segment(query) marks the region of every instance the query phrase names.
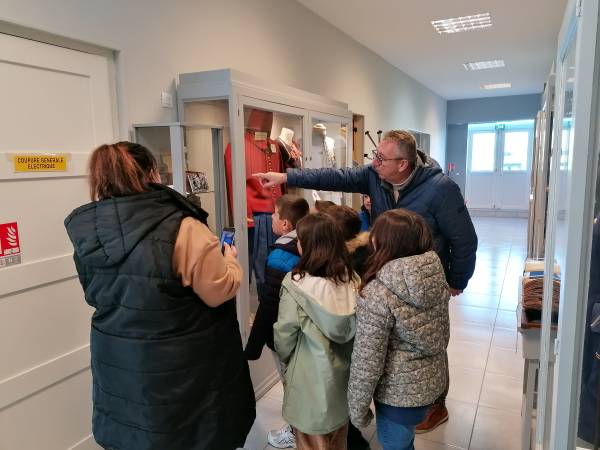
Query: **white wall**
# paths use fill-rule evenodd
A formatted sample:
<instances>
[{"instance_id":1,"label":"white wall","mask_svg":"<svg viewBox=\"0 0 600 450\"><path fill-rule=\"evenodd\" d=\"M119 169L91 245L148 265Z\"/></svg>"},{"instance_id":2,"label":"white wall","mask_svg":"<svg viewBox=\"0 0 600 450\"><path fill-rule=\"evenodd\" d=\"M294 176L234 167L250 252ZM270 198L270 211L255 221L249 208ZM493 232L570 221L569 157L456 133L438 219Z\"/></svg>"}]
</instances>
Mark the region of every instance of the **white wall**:
<instances>
[{"instance_id":1,"label":"white wall","mask_svg":"<svg viewBox=\"0 0 600 450\"><path fill-rule=\"evenodd\" d=\"M160 108L160 91L174 89L174 78L179 73L231 67L260 77L317 93L349 104L354 112L366 115L365 129L409 128L432 134L431 153L443 166L445 158L446 101L293 0L114 0L0 0L0 19L60 35L119 50L120 95L124 106L121 112L122 125L126 127L133 123L175 120L175 110Z\"/></svg>"}]
</instances>

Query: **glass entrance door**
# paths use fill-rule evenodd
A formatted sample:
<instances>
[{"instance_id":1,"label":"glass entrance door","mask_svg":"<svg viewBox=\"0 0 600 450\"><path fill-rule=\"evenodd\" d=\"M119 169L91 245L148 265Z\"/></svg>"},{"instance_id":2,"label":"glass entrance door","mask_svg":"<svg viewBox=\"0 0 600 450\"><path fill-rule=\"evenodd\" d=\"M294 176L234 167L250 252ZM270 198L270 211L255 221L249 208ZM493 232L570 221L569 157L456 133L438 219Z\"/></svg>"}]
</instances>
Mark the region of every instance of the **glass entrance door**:
<instances>
[{"instance_id":1,"label":"glass entrance door","mask_svg":"<svg viewBox=\"0 0 600 450\"><path fill-rule=\"evenodd\" d=\"M533 120L474 124L469 124L467 191L467 200L470 208L492 210L527 210L532 150L533 148L534 124Z\"/></svg>"},{"instance_id":2,"label":"glass entrance door","mask_svg":"<svg viewBox=\"0 0 600 450\"><path fill-rule=\"evenodd\" d=\"M469 125L468 158L467 192L466 195L469 208L484 209L495 209L496 201L495 195L497 178L496 173L497 161L497 142L496 133L494 129L489 126L493 124L484 124L482 125Z\"/></svg>"}]
</instances>

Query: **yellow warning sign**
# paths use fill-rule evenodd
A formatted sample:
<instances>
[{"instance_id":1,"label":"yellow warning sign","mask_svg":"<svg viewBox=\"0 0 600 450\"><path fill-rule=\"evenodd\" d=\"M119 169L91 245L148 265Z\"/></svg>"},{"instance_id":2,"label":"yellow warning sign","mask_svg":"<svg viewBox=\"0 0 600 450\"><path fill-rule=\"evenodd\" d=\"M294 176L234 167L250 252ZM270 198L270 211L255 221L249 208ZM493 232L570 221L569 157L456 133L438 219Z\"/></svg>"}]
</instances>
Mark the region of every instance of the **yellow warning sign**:
<instances>
[{"instance_id":1,"label":"yellow warning sign","mask_svg":"<svg viewBox=\"0 0 600 450\"><path fill-rule=\"evenodd\" d=\"M67 162L69 158L69 155L63 154L54 154L50 155L13 155L14 167L14 172L52 172L67 171Z\"/></svg>"}]
</instances>

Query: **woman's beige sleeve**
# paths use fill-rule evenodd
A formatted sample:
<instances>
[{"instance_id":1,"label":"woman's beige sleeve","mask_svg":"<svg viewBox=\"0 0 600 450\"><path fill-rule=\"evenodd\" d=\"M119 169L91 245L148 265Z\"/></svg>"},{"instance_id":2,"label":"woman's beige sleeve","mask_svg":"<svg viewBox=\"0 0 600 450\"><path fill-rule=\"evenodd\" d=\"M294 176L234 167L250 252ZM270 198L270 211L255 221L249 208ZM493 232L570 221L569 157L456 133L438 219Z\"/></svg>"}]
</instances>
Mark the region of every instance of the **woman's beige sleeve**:
<instances>
[{"instance_id":1,"label":"woman's beige sleeve","mask_svg":"<svg viewBox=\"0 0 600 450\"><path fill-rule=\"evenodd\" d=\"M196 294L209 306L216 307L235 296L239 288L243 271L236 258L232 256L224 256L221 252L219 239L203 224L195 219L189 217L182 220L175 244L172 263L175 273L181 277L182 284L186 287L191 286Z\"/></svg>"}]
</instances>

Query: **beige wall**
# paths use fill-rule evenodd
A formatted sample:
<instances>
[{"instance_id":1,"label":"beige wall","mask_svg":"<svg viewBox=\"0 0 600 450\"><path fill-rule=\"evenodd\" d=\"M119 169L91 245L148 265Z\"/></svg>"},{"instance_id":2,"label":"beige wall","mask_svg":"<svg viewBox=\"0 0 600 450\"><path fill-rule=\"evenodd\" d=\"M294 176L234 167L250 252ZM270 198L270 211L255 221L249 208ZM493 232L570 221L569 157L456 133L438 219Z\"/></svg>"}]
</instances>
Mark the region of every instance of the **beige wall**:
<instances>
[{"instance_id":1,"label":"beige wall","mask_svg":"<svg viewBox=\"0 0 600 450\"><path fill-rule=\"evenodd\" d=\"M260 77L317 93L347 103L354 112L365 115L365 129L409 128L430 133L432 155L443 164L445 149L446 117L446 101L293 0L224 0L212 1L190 0L0 0L0 19L80 40L120 50L118 71L120 95L122 101L121 120L123 130L132 123L175 120L175 109L160 108L160 91L174 89L174 77L179 73L231 67Z\"/></svg>"}]
</instances>

